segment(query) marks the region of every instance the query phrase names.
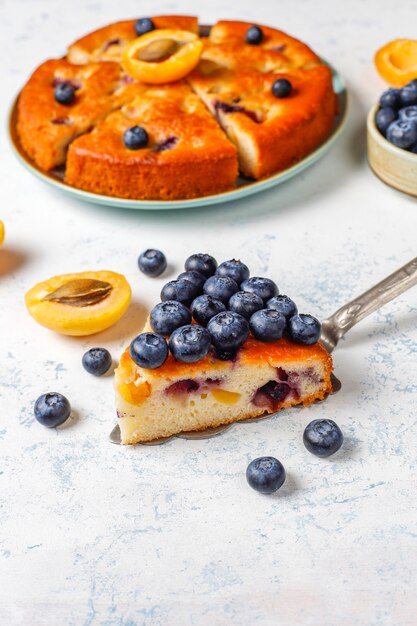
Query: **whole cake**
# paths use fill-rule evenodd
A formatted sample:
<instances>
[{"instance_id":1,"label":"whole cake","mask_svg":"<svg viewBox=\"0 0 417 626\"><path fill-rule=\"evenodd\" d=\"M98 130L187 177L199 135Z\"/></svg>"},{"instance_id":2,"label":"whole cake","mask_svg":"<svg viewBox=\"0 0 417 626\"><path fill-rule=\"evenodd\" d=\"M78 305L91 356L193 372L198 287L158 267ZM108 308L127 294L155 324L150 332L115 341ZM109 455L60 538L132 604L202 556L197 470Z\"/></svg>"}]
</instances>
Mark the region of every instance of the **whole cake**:
<instances>
[{"instance_id":1,"label":"whole cake","mask_svg":"<svg viewBox=\"0 0 417 626\"><path fill-rule=\"evenodd\" d=\"M287 168L315 149L331 131L336 111L336 102L330 70L308 46L279 30L238 21L220 21L200 38L197 18L190 16L157 16L117 22L90 33L69 46L66 58L46 61L33 74L22 90L18 102L17 132L23 148L40 169L48 170L65 165L65 183L81 189L110 196L141 199L183 199L209 195L232 189L236 184L238 171L251 178L260 179Z\"/></svg>"}]
</instances>

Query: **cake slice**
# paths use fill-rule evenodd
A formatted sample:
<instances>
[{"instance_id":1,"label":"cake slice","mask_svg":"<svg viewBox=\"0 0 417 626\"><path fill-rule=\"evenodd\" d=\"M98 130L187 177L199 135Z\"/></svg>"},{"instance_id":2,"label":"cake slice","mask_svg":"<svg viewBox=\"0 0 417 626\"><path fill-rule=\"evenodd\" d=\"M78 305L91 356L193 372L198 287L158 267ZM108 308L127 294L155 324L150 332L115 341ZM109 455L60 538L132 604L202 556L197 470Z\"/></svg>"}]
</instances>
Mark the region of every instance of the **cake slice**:
<instances>
[{"instance_id":1,"label":"cake slice","mask_svg":"<svg viewBox=\"0 0 417 626\"><path fill-rule=\"evenodd\" d=\"M300 405L306 406L317 400L321 400L332 390L330 377L332 366L331 356L320 343L309 345L298 345L283 338L273 343L265 343L250 337L232 360L226 361L218 359L211 351L204 359L191 364L175 361L171 354L162 366L155 370L141 368L131 359L128 348L123 354L115 374L116 404L122 443L127 444L150 441L185 431L200 430L272 413L291 406Z\"/></svg>"},{"instance_id":2,"label":"cake slice","mask_svg":"<svg viewBox=\"0 0 417 626\"><path fill-rule=\"evenodd\" d=\"M236 150L202 103L186 83L179 82L155 88L139 84L131 87L137 91L137 96L119 110L111 114L91 132L80 137L71 144L68 154L65 181L69 184L88 191L124 198L159 199L180 199L213 194L233 188L238 171ZM149 139L147 145L139 149L130 149L125 145L123 137L126 130L138 125L147 132Z\"/></svg>"}]
</instances>

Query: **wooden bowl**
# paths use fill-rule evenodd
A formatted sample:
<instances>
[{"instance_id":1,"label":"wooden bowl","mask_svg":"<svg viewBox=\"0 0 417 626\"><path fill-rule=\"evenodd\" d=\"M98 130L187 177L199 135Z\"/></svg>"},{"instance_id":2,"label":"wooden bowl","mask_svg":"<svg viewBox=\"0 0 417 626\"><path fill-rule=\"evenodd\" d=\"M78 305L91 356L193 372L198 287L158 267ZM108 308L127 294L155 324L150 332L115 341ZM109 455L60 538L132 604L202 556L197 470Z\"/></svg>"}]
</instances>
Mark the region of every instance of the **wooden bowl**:
<instances>
[{"instance_id":1,"label":"wooden bowl","mask_svg":"<svg viewBox=\"0 0 417 626\"><path fill-rule=\"evenodd\" d=\"M378 103L370 109L367 120L367 141L368 161L371 168L376 175L387 184L396 189L413 196L417 197L417 154L412 153L391 144L378 130L375 123L375 115L379 107Z\"/></svg>"}]
</instances>

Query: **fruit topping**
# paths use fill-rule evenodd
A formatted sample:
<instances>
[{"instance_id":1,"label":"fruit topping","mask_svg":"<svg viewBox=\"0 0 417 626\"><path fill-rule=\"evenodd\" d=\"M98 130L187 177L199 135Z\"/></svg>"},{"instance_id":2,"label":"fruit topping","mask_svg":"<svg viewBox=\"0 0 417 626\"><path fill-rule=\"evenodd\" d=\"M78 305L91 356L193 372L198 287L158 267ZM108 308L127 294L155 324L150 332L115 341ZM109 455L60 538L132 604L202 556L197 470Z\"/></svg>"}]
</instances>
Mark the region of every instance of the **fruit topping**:
<instances>
[{"instance_id":1,"label":"fruit topping","mask_svg":"<svg viewBox=\"0 0 417 626\"><path fill-rule=\"evenodd\" d=\"M154 84L160 84L174 82L180 80L196 67L199 61L203 46L201 39L195 34L188 31L163 29L157 29L147 32L131 42L124 50L122 62L123 68L128 74L145 83Z\"/></svg>"},{"instance_id":2,"label":"fruit topping","mask_svg":"<svg viewBox=\"0 0 417 626\"><path fill-rule=\"evenodd\" d=\"M410 147L417 142L417 125L414 120L397 120L390 124L386 132L387 139L395 146L405 149Z\"/></svg>"},{"instance_id":3,"label":"fruit topping","mask_svg":"<svg viewBox=\"0 0 417 626\"><path fill-rule=\"evenodd\" d=\"M63 82L56 85L54 89L54 97L57 102L63 105L71 105L75 100L75 95L76 89L71 83L67 82Z\"/></svg>"},{"instance_id":4,"label":"fruit topping","mask_svg":"<svg viewBox=\"0 0 417 626\"><path fill-rule=\"evenodd\" d=\"M127 148L131 150L136 150L148 146L149 138L148 134L144 128L137 125L134 126L129 128L124 132L123 136L123 140L124 144Z\"/></svg>"},{"instance_id":5,"label":"fruit topping","mask_svg":"<svg viewBox=\"0 0 417 626\"><path fill-rule=\"evenodd\" d=\"M209 295L202 295L194 299L191 305L191 312L196 322L202 326L207 326L210 319L219 313L226 311L226 305L221 301Z\"/></svg>"},{"instance_id":6,"label":"fruit topping","mask_svg":"<svg viewBox=\"0 0 417 626\"><path fill-rule=\"evenodd\" d=\"M379 103L381 107L390 107L394 109L397 109L401 106L400 91L399 89L394 89L390 88L382 94L380 98Z\"/></svg>"},{"instance_id":7,"label":"fruit topping","mask_svg":"<svg viewBox=\"0 0 417 626\"><path fill-rule=\"evenodd\" d=\"M343 442L343 434L339 427L333 420L325 419L317 419L308 424L303 435L303 442L308 451L317 456L322 457L327 457L332 455L339 450Z\"/></svg>"},{"instance_id":8,"label":"fruit topping","mask_svg":"<svg viewBox=\"0 0 417 626\"><path fill-rule=\"evenodd\" d=\"M375 118L375 122L378 129L385 137L388 128L391 123L396 120L397 116L397 112L392 108L387 106L379 109L376 114Z\"/></svg>"},{"instance_id":9,"label":"fruit topping","mask_svg":"<svg viewBox=\"0 0 417 626\"><path fill-rule=\"evenodd\" d=\"M235 281L240 285L244 280L248 279L250 274L249 269L246 265L239 260L231 259L232 260L225 261L218 266L215 273L220 276L227 276L231 278Z\"/></svg>"},{"instance_id":10,"label":"fruit topping","mask_svg":"<svg viewBox=\"0 0 417 626\"><path fill-rule=\"evenodd\" d=\"M251 317L249 321L249 326L252 333L257 340L268 342L272 342L282 338L286 327L286 319L284 315L278 311L271 309L262 309L255 312Z\"/></svg>"},{"instance_id":11,"label":"fruit topping","mask_svg":"<svg viewBox=\"0 0 417 626\"><path fill-rule=\"evenodd\" d=\"M207 327L210 334L212 342L218 353L223 356L235 354L239 348L243 345L247 338L249 333L249 326L247 320L237 313L231 311L227 311L215 315L209 322Z\"/></svg>"},{"instance_id":12,"label":"fruit topping","mask_svg":"<svg viewBox=\"0 0 417 626\"><path fill-rule=\"evenodd\" d=\"M321 323L314 317L307 314L298 314L288 319L287 328L291 340L297 343L305 345L310 345L317 342L320 336L321 330Z\"/></svg>"},{"instance_id":13,"label":"fruit topping","mask_svg":"<svg viewBox=\"0 0 417 626\"><path fill-rule=\"evenodd\" d=\"M191 314L188 308L180 302L172 300L167 300L156 305L152 310L150 316L150 323L153 330L157 333L168 336L175 330L181 326L187 325L191 323Z\"/></svg>"},{"instance_id":14,"label":"fruit topping","mask_svg":"<svg viewBox=\"0 0 417 626\"><path fill-rule=\"evenodd\" d=\"M206 280L205 276L199 272L194 270L190 270L180 273L177 279L183 279L187 280L193 284L198 290L202 291L203 286Z\"/></svg>"},{"instance_id":15,"label":"fruit topping","mask_svg":"<svg viewBox=\"0 0 417 626\"><path fill-rule=\"evenodd\" d=\"M139 18L135 23L134 27L136 35L139 37L145 34L154 30L155 30L155 26L153 21L149 18L145 17L146 18Z\"/></svg>"},{"instance_id":16,"label":"fruit topping","mask_svg":"<svg viewBox=\"0 0 417 626\"><path fill-rule=\"evenodd\" d=\"M25 297L26 305L33 318L39 323L54 331L69 335L87 335L102 331L117 322L127 309L131 298L131 290L129 284L122 275L108 271L97 271L61 275L53 277L36 285L28 291Z\"/></svg>"},{"instance_id":17,"label":"fruit topping","mask_svg":"<svg viewBox=\"0 0 417 626\"><path fill-rule=\"evenodd\" d=\"M170 338L169 345L171 353L177 361L192 363L200 360L206 356L211 346L211 338L209 332L201 326L195 324L193 325L190 324L179 328L174 331Z\"/></svg>"},{"instance_id":18,"label":"fruit topping","mask_svg":"<svg viewBox=\"0 0 417 626\"><path fill-rule=\"evenodd\" d=\"M187 308L198 294L199 291L193 283L185 279L176 280L170 281L163 286L161 293L161 301L174 300L183 303Z\"/></svg>"},{"instance_id":19,"label":"fruit topping","mask_svg":"<svg viewBox=\"0 0 417 626\"><path fill-rule=\"evenodd\" d=\"M272 309L278 311L284 315L287 320L298 313L297 307L291 298L285 295L277 295L267 301L267 308Z\"/></svg>"},{"instance_id":20,"label":"fruit topping","mask_svg":"<svg viewBox=\"0 0 417 626\"><path fill-rule=\"evenodd\" d=\"M34 414L37 421L41 424L49 428L53 428L62 424L69 418L71 411L70 403L66 397L59 393L54 392L50 392L40 396L36 401L34 407Z\"/></svg>"},{"instance_id":21,"label":"fruit topping","mask_svg":"<svg viewBox=\"0 0 417 626\"><path fill-rule=\"evenodd\" d=\"M199 254L194 254L187 258L185 262L185 270L189 271L191 270L196 271L203 275L207 278L211 276L216 272L217 266L217 262L213 257L208 254L198 253Z\"/></svg>"},{"instance_id":22,"label":"fruit topping","mask_svg":"<svg viewBox=\"0 0 417 626\"><path fill-rule=\"evenodd\" d=\"M85 352L82 358L82 364L85 370L91 374L97 376L101 376L105 374L110 368L112 364L112 358L110 353L107 349L98 347L96 348L92 348Z\"/></svg>"},{"instance_id":23,"label":"fruit topping","mask_svg":"<svg viewBox=\"0 0 417 626\"><path fill-rule=\"evenodd\" d=\"M278 294L278 288L276 284L271 280L267 278L261 277L252 277L242 282L241 286L241 290L248 292L257 294L265 302Z\"/></svg>"},{"instance_id":24,"label":"fruit topping","mask_svg":"<svg viewBox=\"0 0 417 626\"><path fill-rule=\"evenodd\" d=\"M209 295L227 304L233 294L239 290L239 285L233 279L228 276L223 276L213 275L204 283L203 290L206 295Z\"/></svg>"},{"instance_id":25,"label":"fruit topping","mask_svg":"<svg viewBox=\"0 0 417 626\"><path fill-rule=\"evenodd\" d=\"M129 349L132 360L138 365L146 369L154 369L160 367L166 360L168 356L168 346L166 341L162 336L155 333L148 332L138 335L132 342Z\"/></svg>"},{"instance_id":26,"label":"fruit topping","mask_svg":"<svg viewBox=\"0 0 417 626\"><path fill-rule=\"evenodd\" d=\"M292 86L291 82L287 79L283 78L279 78L274 81L271 88L272 94L277 98L287 98L291 94L292 90Z\"/></svg>"},{"instance_id":27,"label":"fruit topping","mask_svg":"<svg viewBox=\"0 0 417 626\"><path fill-rule=\"evenodd\" d=\"M228 306L229 310L236 312L248 320L257 311L264 307L264 302L257 294L243 291L239 291L230 298Z\"/></svg>"},{"instance_id":28,"label":"fruit topping","mask_svg":"<svg viewBox=\"0 0 417 626\"><path fill-rule=\"evenodd\" d=\"M148 276L152 277L156 277L162 274L165 270L167 266L166 256L161 251L154 249L148 249L141 253L138 259L138 264L139 268L142 272Z\"/></svg>"},{"instance_id":29,"label":"fruit topping","mask_svg":"<svg viewBox=\"0 0 417 626\"><path fill-rule=\"evenodd\" d=\"M250 462L246 471L246 478L249 485L255 490L263 494L270 494L275 492L285 483L286 475L284 467L280 461L274 457L267 456L269 457L259 457Z\"/></svg>"},{"instance_id":30,"label":"fruit topping","mask_svg":"<svg viewBox=\"0 0 417 626\"><path fill-rule=\"evenodd\" d=\"M246 33L246 43L252 45L258 45L262 43L264 37L263 32L261 28L255 25L254 25L250 27L249 27Z\"/></svg>"},{"instance_id":31,"label":"fruit topping","mask_svg":"<svg viewBox=\"0 0 417 626\"><path fill-rule=\"evenodd\" d=\"M388 43L376 52L375 59L376 68L383 79L393 86L403 86L417 75L417 40L398 39Z\"/></svg>"}]
</instances>

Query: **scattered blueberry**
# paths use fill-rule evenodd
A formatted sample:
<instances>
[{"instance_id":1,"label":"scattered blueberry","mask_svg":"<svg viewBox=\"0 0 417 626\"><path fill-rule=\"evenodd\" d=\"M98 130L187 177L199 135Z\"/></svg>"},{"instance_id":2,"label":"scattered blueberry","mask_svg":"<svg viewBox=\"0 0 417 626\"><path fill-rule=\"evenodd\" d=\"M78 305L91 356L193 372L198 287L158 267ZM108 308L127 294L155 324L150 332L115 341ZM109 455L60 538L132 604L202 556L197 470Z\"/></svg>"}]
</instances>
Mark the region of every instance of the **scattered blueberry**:
<instances>
[{"instance_id":1,"label":"scattered blueberry","mask_svg":"<svg viewBox=\"0 0 417 626\"><path fill-rule=\"evenodd\" d=\"M211 256L207 254L201 253L197 253L199 254L194 254L187 258L185 262L185 270L189 271L191 270L196 271L202 274L207 278L211 276L215 273L217 266L217 261Z\"/></svg>"},{"instance_id":2,"label":"scattered blueberry","mask_svg":"<svg viewBox=\"0 0 417 626\"><path fill-rule=\"evenodd\" d=\"M64 105L70 105L74 102L75 98L75 92L76 90L74 86L70 83L63 82L56 85L54 92L54 97L57 102Z\"/></svg>"},{"instance_id":3,"label":"scattered blueberry","mask_svg":"<svg viewBox=\"0 0 417 626\"><path fill-rule=\"evenodd\" d=\"M255 312L251 317L249 321L249 326L252 333L256 339L266 342L272 342L282 338L286 327L286 317L281 313L273 309L262 309Z\"/></svg>"},{"instance_id":4,"label":"scattered blueberry","mask_svg":"<svg viewBox=\"0 0 417 626\"><path fill-rule=\"evenodd\" d=\"M405 149L417 142L417 124L412 120L398 120L391 123L387 130L386 138L395 146Z\"/></svg>"},{"instance_id":5,"label":"scattered blueberry","mask_svg":"<svg viewBox=\"0 0 417 626\"><path fill-rule=\"evenodd\" d=\"M59 393L53 392L52 392L41 395L36 401L34 407L34 414L37 421L44 426L51 428L61 425L69 418L71 411L71 407L69 402L66 397Z\"/></svg>"},{"instance_id":6,"label":"scattered blueberry","mask_svg":"<svg viewBox=\"0 0 417 626\"><path fill-rule=\"evenodd\" d=\"M162 274L165 270L167 266L166 256L160 251L155 249L148 249L141 253L138 260L138 264L139 268L142 272L148 276L152 277L156 277Z\"/></svg>"},{"instance_id":7,"label":"scattered blueberry","mask_svg":"<svg viewBox=\"0 0 417 626\"><path fill-rule=\"evenodd\" d=\"M411 106L405 107L399 110L398 115L400 120L413 120L417 122L417 105L413 105Z\"/></svg>"},{"instance_id":8,"label":"scattered blueberry","mask_svg":"<svg viewBox=\"0 0 417 626\"><path fill-rule=\"evenodd\" d=\"M205 281L203 288L204 293L213 297L227 304L233 294L239 290L239 285L233 279L228 276L223 276L213 275Z\"/></svg>"},{"instance_id":9,"label":"scattered blueberry","mask_svg":"<svg viewBox=\"0 0 417 626\"><path fill-rule=\"evenodd\" d=\"M254 293L260 296L264 302L268 301L271 298L278 295L278 288L276 284L271 280L267 278L261 277L252 277L242 282L241 286L241 290L249 292Z\"/></svg>"},{"instance_id":10,"label":"scattered blueberry","mask_svg":"<svg viewBox=\"0 0 417 626\"><path fill-rule=\"evenodd\" d=\"M297 343L305 345L310 345L316 343L320 337L321 329L321 323L314 317L307 314L297 314L290 318L287 323L287 329L291 340Z\"/></svg>"},{"instance_id":11,"label":"scattered blueberry","mask_svg":"<svg viewBox=\"0 0 417 626\"><path fill-rule=\"evenodd\" d=\"M161 293L161 301L174 300L183 303L187 308L198 294L199 291L194 284L189 281L184 279L170 281L163 286Z\"/></svg>"},{"instance_id":12,"label":"scattered blueberry","mask_svg":"<svg viewBox=\"0 0 417 626\"><path fill-rule=\"evenodd\" d=\"M162 336L155 333L148 332L139 335L133 340L130 346L130 355L133 361L138 365L146 369L154 369L159 367L164 363L168 356L168 346L166 340Z\"/></svg>"},{"instance_id":13,"label":"scattered blueberry","mask_svg":"<svg viewBox=\"0 0 417 626\"><path fill-rule=\"evenodd\" d=\"M330 456L339 450L343 442L343 434L339 427L333 420L325 419L317 419L308 424L303 435L303 442L308 451L317 456L322 457L326 457Z\"/></svg>"},{"instance_id":14,"label":"scattered blueberry","mask_svg":"<svg viewBox=\"0 0 417 626\"><path fill-rule=\"evenodd\" d=\"M149 18L139 18L135 23L135 32L138 37L149 32L150 32L155 29L155 25L151 19Z\"/></svg>"},{"instance_id":15,"label":"scattered blueberry","mask_svg":"<svg viewBox=\"0 0 417 626\"><path fill-rule=\"evenodd\" d=\"M397 117L397 112L393 108L389 107L383 107L378 110L375 117L375 122L378 129L385 137L386 133L389 126Z\"/></svg>"},{"instance_id":16,"label":"scattered blueberry","mask_svg":"<svg viewBox=\"0 0 417 626\"><path fill-rule=\"evenodd\" d=\"M172 334L169 341L169 346L172 354L177 361L192 363L200 360L206 356L211 346L211 338L209 332L201 326L194 324L189 324L181 327L175 330Z\"/></svg>"},{"instance_id":17,"label":"scattered blueberry","mask_svg":"<svg viewBox=\"0 0 417 626\"><path fill-rule=\"evenodd\" d=\"M287 98L291 93L292 89L292 85L290 81L284 78L276 79L272 85L272 94L277 98Z\"/></svg>"},{"instance_id":18,"label":"scattered blueberry","mask_svg":"<svg viewBox=\"0 0 417 626\"><path fill-rule=\"evenodd\" d=\"M217 299L209 295L200 295L192 302L191 307L192 314L196 322L202 326L206 327L210 319L219 313L226 311L226 307L224 303Z\"/></svg>"},{"instance_id":19,"label":"scattered blueberry","mask_svg":"<svg viewBox=\"0 0 417 626\"><path fill-rule=\"evenodd\" d=\"M247 320L237 313L231 311L227 311L215 315L209 322L207 327L210 334L213 345L219 353L235 353L243 345L247 338L249 333L249 326Z\"/></svg>"},{"instance_id":20,"label":"scattered blueberry","mask_svg":"<svg viewBox=\"0 0 417 626\"><path fill-rule=\"evenodd\" d=\"M380 98L379 102L381 107L389 107L397 109L401 106L400 89L389 89L383 93Z\"/></svg>"},{"instance_id":21,"label":"scattered blueberry","mask_svg":"<svg viewBox=\"0 0 417 626\"><path fill-rule=\"evenodd\" d=\"M246 33L246 43L250 44L251 45L258 45L262 43L263 39L263 31L258 26L254 25L250 27L249 27Z\"/></svg>"},{"instance_id":22,"label":"scattered blueberry","mask_svg":"<svg viewBox=\"0 0 417 626\"><path fill-rule=\"evenodd\" d=\"M150 323L153 330L162 335L169 335L176 329L180 327L191 323L191 314L188 308L180 302L172 300L167 300L156 305L152 310L150 316Z\"/></svg>"},{"instance_id":23,"label":"scattered blueberry","mask_svg":"<svg viewBox=\"0 0 417 626\"><path fill-rule=\"evenodd\" d=\"M277 295L267 301L267 308L275 310L280 312L288 319L298 313L297 307L291 298L285 295Z\"/></svg>"},{"instance_id":24,"label":"scattered blueberry","mask_svg":"<svg viewBox=\"0 0 417 626\"><path fill-rule=\"evenodd\" d=\"M147 143L148 145L149 138L148 134L145 129L140 126L136 125L129 128L124 132L123 137L123 141L127 149L135 150L146 147Z\"/></svg>"},{"instance_id":25,"label":"scattered blueberry","mask_svg":"<svg viewBox=\"0 0 417 626\"><path fill-rule=\"evenodd\" d=\"M257 294L243 291L239 291L230 298L228 306L229 310L233 311L241 315L247 320L257 311L263 308L264 306L263 300Z\"/></svg>"},{"instance_id":26,"label":"scattered blueberry","mask_svg":"<svg viewBox=\"0 0 417 626\"><path fill-rule=\"evenodd\" d=\"M417 105L417 84L409 84L403 87L400 91L400 97L401 107L407 107L413 105Z\"/></svg>"},{"instance_id":27,"label":"scattered blueberry","mask_svg":"<svg viewBox=\"0 0 417 626\"><path fill-rule=\"evenodd\" d=\"M246 472L247 481L250 486L257 491L264 494L270 494L275 492L284 484L286 477L285 469L280 461L274 457L268 457L260 457L253 460L248 466Z\"/></svg>"},{"instance_id":28,"label":"scattered blueberry","mask_svg":"<svg viewBox=\"0 0 417 626\"><path fill-rule=\"evenodd\" d=\"M206 280L206 277L198 271L191 270L189 271L185 271L178 275L177 279L183 279L187 280L196 286L197 289L202 292L203 286Z\"/></svg>"},{"instance_id":29,"label":"scattered blueberry","mask_svg":"<svg viewBox=\"0 0 417 626\"><path fill-rule=\"evenodd\" d=\"M239 284L245 280L248 279L250 274L249 269L246 265L239 260L231 259L220 264L216 270L216 274L220 276L227 276L231 278Z\"/></svg>"},{"instance_id":30,"label":"scattered blueberry","mask_svg":"<svg viewBox=\"0 0 417 626\"><path fill-rule=\"evenodd\" d=\"M85 352L82 358L82 364L85 370L91 374L97 376L101 376L107 372L110 368L112 364L112 358L110 353L107 349L98 347L99 348L92 348Z\"/></svg>"}]
</instances>

